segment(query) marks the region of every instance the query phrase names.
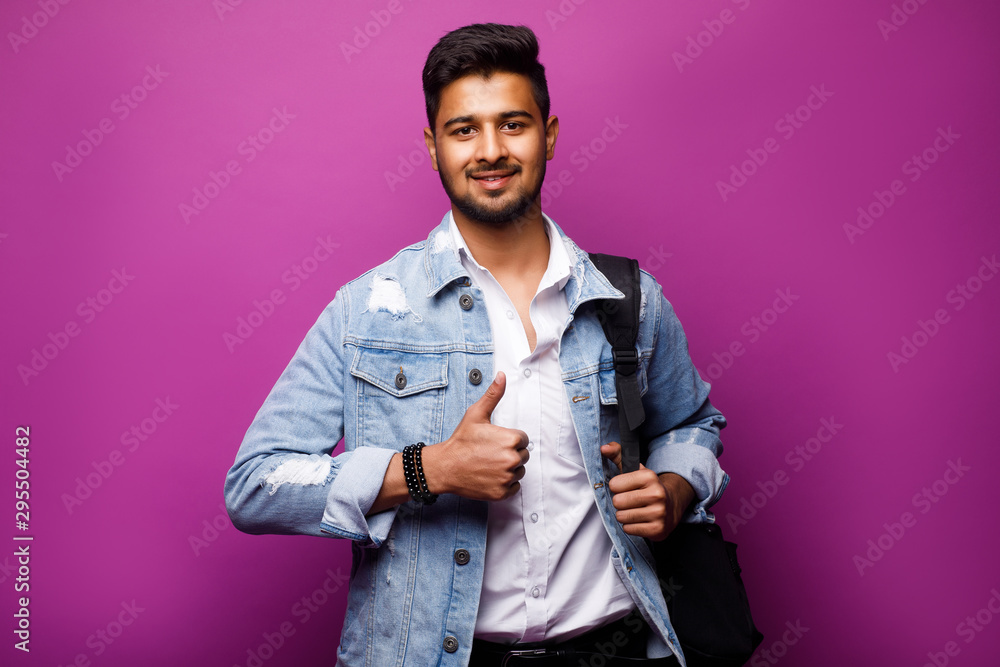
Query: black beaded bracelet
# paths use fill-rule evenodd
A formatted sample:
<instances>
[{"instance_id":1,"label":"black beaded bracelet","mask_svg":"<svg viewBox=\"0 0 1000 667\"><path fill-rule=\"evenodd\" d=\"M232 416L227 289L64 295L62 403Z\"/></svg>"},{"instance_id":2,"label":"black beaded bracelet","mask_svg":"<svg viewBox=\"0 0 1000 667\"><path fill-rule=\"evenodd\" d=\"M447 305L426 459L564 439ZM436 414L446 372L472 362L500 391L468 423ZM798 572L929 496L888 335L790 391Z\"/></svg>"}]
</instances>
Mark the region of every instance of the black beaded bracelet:
<instances>
[{"instance_id":1,"label":"black beaded bracelet","mask_svg":"<svg viewBox=\"0 0 1000 667\"><path fill-rule=\"evenodd\" d=\"M403 451L403 470L409 494L414 501L425 504L433 504L438 496L430 493L427 485L422 466L421 450L426 445L421 442L414 445L407 445Z\"/></svg>"},{"instance_id":2,"label":"black beaded bracelet","mask_svg":"<svg viewBox=\"0 0 1000 667\"><path fill-rule=\"evenodd\" d=\"M422 450L426 445L421 442L417 442L415 452L415 465L417 473L418 482L420 486L423 495L422 502L425 504L432 504L437 500L437 495L430 493L422 465Z\"/></svg>"},{"instance_id":3,"label":"black beaded bracelet","mask_svg":"<svg viewBox=\"0 0 1000 667\"><path fill-rule=\"evenodd\" d=\"M403 467L404 475L408 491L412 499L419 502L422 495L418 480L417 481L416 470L414 464L414 453L416 449L416 445L407 445L403 450L402 454L403 458Z\"/></svg>"}]
</instances>

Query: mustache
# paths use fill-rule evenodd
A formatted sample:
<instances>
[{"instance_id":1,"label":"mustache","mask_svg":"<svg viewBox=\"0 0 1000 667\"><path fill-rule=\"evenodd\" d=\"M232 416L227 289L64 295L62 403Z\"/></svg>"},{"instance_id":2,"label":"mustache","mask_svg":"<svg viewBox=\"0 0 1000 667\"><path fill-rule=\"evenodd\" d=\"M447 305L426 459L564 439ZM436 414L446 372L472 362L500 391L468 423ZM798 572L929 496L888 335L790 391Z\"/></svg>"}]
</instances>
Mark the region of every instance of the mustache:
<instances>
[{"instance_id":1,"label":"mustache","mask_svg":"<svg viewBox=\"0 0 1000 667\"><path fill-rule=\"evenodd\" d=\"M497 164L482 168L479 168L473 171L467 172L467 175L471 176L475 176L476 174L485 173L496 171L510 171L514 173L517 173L521 171L520 166L506 163L497 163Z\"/></svg>"}]
</instances>

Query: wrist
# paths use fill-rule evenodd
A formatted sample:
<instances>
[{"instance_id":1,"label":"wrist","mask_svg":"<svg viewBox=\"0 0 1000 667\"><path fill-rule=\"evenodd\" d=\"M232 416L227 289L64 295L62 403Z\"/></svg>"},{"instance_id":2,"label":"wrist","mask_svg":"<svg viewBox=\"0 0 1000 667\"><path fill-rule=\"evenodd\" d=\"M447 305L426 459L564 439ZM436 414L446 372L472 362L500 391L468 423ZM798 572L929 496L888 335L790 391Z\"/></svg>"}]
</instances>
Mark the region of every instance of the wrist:
<instances>
[{"instance_id":1,"label":"wrist","mask_svg":"<svg viewBox=\"0 0 1000 667\"><path fill-rule=\"evenodd\" d=\"M657 475L664 488L672 505L671 511L676 522L679 523L691 508L695 500L695 493L691 484L679 474L668 472Z\"/></svg>"},{"instance_id":2,"label":"wrist","mask_svg":"<svg viewBox=\"0 0 1000 667\"><path fill-rule=\"evenodd\" d=\"M425 446L422 451L422 463L428 489L430 493L437 495L454 492L449 482L451 477L448 473L448 461L445 443L439 443Z\"/></svg>"}]
</instances>

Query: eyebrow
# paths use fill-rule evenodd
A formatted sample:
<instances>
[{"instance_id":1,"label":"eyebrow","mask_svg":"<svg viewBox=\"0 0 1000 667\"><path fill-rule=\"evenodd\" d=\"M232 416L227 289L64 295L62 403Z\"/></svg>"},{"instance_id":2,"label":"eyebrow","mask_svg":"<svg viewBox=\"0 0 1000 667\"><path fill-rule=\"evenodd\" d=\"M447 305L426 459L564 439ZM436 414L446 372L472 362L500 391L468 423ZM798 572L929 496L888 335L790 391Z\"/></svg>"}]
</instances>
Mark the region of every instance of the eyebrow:
<instances>
[{"instance_id":1,"label":"eyebrow","mask_svg":"<svg viewBox=\"0 0 1000 667\"><path fill-rule=\"evenodd\" d=\"M525 110L513 110L500 113L497 117L502 120L507 120L513 118L532 118L531 114ZM451 125L474 122L480 117L476 115L466 115L452 118L445 122L443 128L447 129Z\"/></svg>"}]
</instances>

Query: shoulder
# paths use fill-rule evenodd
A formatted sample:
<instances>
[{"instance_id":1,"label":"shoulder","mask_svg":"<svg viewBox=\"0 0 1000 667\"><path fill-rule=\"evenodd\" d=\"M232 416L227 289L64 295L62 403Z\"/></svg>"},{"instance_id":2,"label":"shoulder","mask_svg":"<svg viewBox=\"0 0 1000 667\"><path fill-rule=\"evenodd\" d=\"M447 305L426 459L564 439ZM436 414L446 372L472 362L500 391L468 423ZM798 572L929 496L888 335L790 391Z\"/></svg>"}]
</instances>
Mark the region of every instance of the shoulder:
<instances>
[{"instance_id":1,"label":"shoulder","mask_svg":"<svg viewBox=\"0 0 1000 667\"><path fill-rule=\"evenodd\" d=\"M370 269L343 285L341 289L348 292L370 287L373 280L378 276L399 279L410 276L423 267L424 256L428 241L425 239L405 247L396 252L391 258Z\"/></svg>"}]
</instances>

